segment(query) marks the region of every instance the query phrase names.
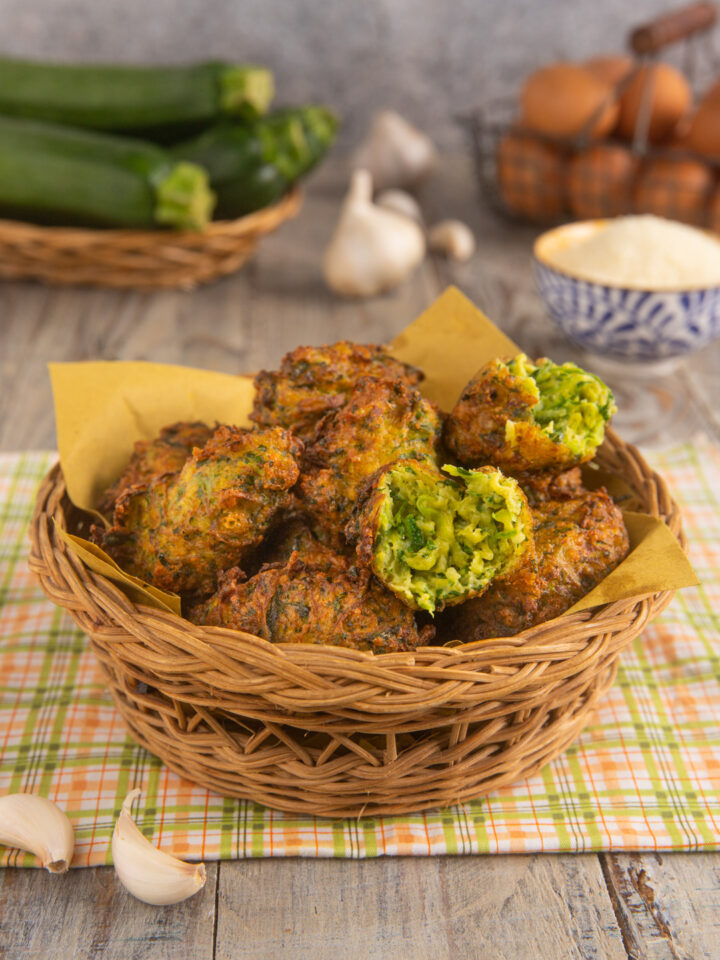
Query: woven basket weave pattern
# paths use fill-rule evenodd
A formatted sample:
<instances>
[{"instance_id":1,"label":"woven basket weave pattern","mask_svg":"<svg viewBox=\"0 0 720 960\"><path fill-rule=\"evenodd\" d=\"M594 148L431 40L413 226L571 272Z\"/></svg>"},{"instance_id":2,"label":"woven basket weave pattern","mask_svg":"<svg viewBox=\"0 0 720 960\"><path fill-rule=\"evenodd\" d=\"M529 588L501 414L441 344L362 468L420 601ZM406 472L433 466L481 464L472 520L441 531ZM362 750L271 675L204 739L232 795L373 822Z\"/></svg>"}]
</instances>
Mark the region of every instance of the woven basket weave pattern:
<instances>
[{"instance_id":1,"label":"woven basket weave pattern","mask_svg":"<svg viewBox=\"0 0 720 960\"><path fill-rule=\"evenodd\" d=\"M270 643L257 637L217 627L204 627L132 602L108 580L87 570L56 535L53 524L72 527L72 511L58 466L40 489L32 525L31 565L50 600L66 608L90 638L117 705L133 737L182 775L227 796L248 798L285 811L330 816L403 813L467 800L534 773L568 746L588 722L597 701L613 682L619 653L672 598L669 592L567 615L508 638L376 656L344 648ZM662 478L652 472L636 450L609 432L597 462L626 482L638 498L633 506L663 519L684 546L679 512Z\"/></svg>"},{"instance_id":2,"label":"woven basket weave pattern","mask_svg":"<svg viewBox=\"0 0 720 960\"><path fill-rule=\"evenodd\" d=\"M9 279L35 279L54 284L98 286L152 290L166 288L190 289L237 271L254 251L260 240L298 212L301 202L301 191L297 187L276 204L235 220L211 222L202 232L157 230L102 230L47 227L0 219L0 276Z\"/></svg>"}]
</instances>

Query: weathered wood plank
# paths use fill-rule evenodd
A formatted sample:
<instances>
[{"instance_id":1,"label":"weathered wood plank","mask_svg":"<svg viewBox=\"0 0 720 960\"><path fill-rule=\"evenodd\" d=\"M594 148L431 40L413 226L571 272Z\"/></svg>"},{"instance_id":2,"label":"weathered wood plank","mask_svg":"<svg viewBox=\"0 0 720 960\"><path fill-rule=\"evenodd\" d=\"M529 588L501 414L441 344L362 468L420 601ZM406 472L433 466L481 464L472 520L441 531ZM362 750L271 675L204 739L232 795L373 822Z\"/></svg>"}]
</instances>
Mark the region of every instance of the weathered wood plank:
<instances>
[{"instance_id":1,"label":"weathered wood plank","mask_svg":"<svg viewBox=\"0 0 720 960\"><path fill-rule=\"evenodd\" d=\"M602 854L600 859L628 955L637 960L716 960L720 953L720 858L717 854Z\"/></svg>"},{"instance_id":2,"label":"weathered wood plank","mask_svg":"<svg viewBox=\"0 0 720 960\"><path fill-rule=\"evenodd\" d=\"M213 957L216 901L217 863L207 863L207 883L201 892L185 902L167 907L150 906L132 897L117 880L111 867L73 870L62 876L50 875L46 871L8 868L0 871L0 959L5 960L71 960L187 960Z\"/></svg>"},{"instance_id":3,"label":"weathered wood plank","mask_svg":"<svg viewBox=\"0 0 720 960\"><path fill-rule=\"evenodd\" d=\"M451 960L486 957L502 960L537 957L546 960L627 960L598 862L595 856L516 857L392 858L366 861L300 860L280 863L272 860L239 862L221 865L216 959L291 957L295 960Z\"/></svg>"}]
</instances>

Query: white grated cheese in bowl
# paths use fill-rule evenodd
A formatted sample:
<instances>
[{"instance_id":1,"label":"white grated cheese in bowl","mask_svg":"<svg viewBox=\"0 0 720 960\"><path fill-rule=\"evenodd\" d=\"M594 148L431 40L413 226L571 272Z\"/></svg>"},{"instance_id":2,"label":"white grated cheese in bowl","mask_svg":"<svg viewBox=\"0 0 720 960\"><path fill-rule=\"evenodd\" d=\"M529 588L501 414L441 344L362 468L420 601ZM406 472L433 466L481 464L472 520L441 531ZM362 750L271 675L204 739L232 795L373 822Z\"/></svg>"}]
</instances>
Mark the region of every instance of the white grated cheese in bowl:
<instances>
[{"instance_id":1,"label":"white grated cheese in bowl","mask_svg":"<svg viewBox=\"0 0 720 960\"><path fill-rule=\"evenodd\" d=\"M587 237L562 249L548 251L547 258L551 266L580 278L601 284L654 291L696 289L720 285L720 239L693 227L651 215L619 217Z\"/></svg>"}]
</instances>

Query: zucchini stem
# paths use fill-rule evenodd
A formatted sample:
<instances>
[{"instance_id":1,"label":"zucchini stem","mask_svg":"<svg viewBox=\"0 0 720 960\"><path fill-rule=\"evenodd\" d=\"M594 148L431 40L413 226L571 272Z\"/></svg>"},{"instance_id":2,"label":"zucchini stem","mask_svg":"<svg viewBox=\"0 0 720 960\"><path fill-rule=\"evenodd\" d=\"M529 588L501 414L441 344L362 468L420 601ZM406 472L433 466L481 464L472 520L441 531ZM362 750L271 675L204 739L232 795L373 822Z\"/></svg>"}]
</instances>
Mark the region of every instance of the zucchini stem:
<instances>
[{"instance_id":1,"label":"zucchini stem","mask_svg":"<svg viewBox=\"0 0 720 960\"><path fill-rule=\"evenodd\" d=\"M274 76L269 70L259 67L250 67L232 66L223 70L220 76L220 105L222 112L231 115L240 115L251 119L266 113L274 95Z\"/></svg>"},{"instance_id":2,"label":"zucchini stem","mask_svg":"<svg viewBox=\"0 0 720 960\"><path fill-rule=\"evenodd\" d=\"M211 217L216 198L209 185L208 175L202 167L188 162L179 162L172 167L169 172L158 181L155 190L156 195L155 218L158 224L179 229L200 230L204 229Z\"/></svg>"}]
</instances>

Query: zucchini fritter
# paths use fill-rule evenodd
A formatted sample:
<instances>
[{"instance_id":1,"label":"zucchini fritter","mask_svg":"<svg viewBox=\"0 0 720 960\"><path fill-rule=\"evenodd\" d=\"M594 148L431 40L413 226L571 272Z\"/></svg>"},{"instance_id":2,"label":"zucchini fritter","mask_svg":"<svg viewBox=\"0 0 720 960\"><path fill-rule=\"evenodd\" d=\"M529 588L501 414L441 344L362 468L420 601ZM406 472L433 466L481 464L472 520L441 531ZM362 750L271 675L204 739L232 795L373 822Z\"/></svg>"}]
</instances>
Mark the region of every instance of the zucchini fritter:
<instances>
[{"instance_id":1,"label":"zucchini fritter","mask_svg":"<svg viewBox=\"0 0 720 960\"><path fill-rule=\"evenodd\" d=\"M360 378L368 376L391 380L398 379L411 386L418 384L424 376L421 371L392 357L381 346L356 344L349 341L341 341L332 345L317 347L301 346L284 357L278 371L261 371L255 378L256 395L251 420L262 426L281 426L291 430L304 439L310 439L318 422L328 411L342 406Z\"/></svg>"},{"instance_id":2,"label":"zucchini fritter","mask_svg":"<svg viewBox=\"0 0 720 960\"><path fill-rule=\"evenodd\" d=\"M570 499L542 502L533 509L535 551L513 574L492 584L483 596L446 612L440 621L444 639L466 642L494 637L510 636L560 615L593 588L625 558L630 547L621 511L603 488Z\"/></svg>"},{"instance_id":3,"label":"zucchini fritter","mask_svg":"<svg viewBox=\"0 0 720 960\"><path fill-rule=\"evenodd\" d=\"M220 626L250 633L273 642L323 644L333 646L345 646L377 653L404 651L428 644L434 635L433 627L418 629L412 612L369 575L350 568L346 559L338 555L332 570L304 563L294 553L287 563L269 564L248 581L237 568L221 575L219 589L207 602L191 608L187 617L195 623Z\"/></svg>"},{"instance_id":4,"label":"zucchini fritter","mask_svg":"<svg viewBox=\"0 0 720 960\"><path fill-rule=\"evenodd\" d=\"M381 581L408 606L434 613L448 606L461 603L483 592L494 577L508 573L518 565L531 543L531 518L526 498L517 482L491 467L468 470L452 466L444 466L445 475L429 461L401 460L380 469L368 484L346 531L349 540L355 542L359 561L370 568Z\"/></svg>"},{"instance_id":5,"label":"zucchini fritter","mask_svg":"<svg viewBox=\"0 0 720 960\"><path fill-rule=\"evenodd\" d=\"M179 593L206 594L216 589L218 572L243 562L258 545L280 512L290 501L290 491L299 476L298 458L303 444L288 432L278 428L262 431L252 431L221 425L201 449L196 448L178 474L161 476L146 485L125 490L116 504L113 527L102 535L102 546L126 571L163 589Z\"/></svg>"},{"instance_id":6,"label":"zucchini fritter","mask_svg":"<svg viewBox=\"0 0 720 960\"><path fill-rule=\"evenodd\" d=\"M462 464L470 466L492 463L507 472L514 473L552 468L556 472L590 460L603 439L605 424L616 411L612 392L598 377L570 363L558 365L543 357L534 364L521 354L507 362L496 360L485 365L466 386L459 401L446 421L444 439L447 446Z\"/></svg>"},{"instance_id":7,"label":"zucchini fritter","mask_svg":"<svg viewBox=\"0 0 720 960\"><path fill-rule=\"evenodd\" d=\"M365 378L359 382L342 408L330 414L319 424L315 440L306 450L303 472L298 485L298 497L309 517L312 529L318 538L341 551L345 542L344 530L365 480L380 467L399 458L436 459L442 426L441 416L437 407L403 382Z\"/></svg>"},{"instance_id":8,"label":"zucchini fritter","mask_svg":"<svg viewBox=\"0 0 720 960\"><path fill-rule=\"evenodd\" d=\"M134 451L126 468L115 484L106 491L98 507L99 511L111 518L116 503L120 496L131 487L147 483L156 477L179 472L195 447L202 447L209 440L214 429L201 422L178 422L162 429L158 437L151 441L139 441L135 443Z\"/></svg>"}]
</instances>

